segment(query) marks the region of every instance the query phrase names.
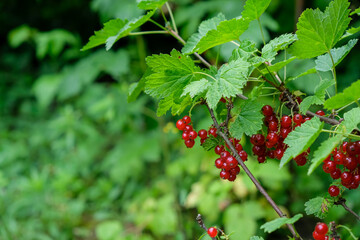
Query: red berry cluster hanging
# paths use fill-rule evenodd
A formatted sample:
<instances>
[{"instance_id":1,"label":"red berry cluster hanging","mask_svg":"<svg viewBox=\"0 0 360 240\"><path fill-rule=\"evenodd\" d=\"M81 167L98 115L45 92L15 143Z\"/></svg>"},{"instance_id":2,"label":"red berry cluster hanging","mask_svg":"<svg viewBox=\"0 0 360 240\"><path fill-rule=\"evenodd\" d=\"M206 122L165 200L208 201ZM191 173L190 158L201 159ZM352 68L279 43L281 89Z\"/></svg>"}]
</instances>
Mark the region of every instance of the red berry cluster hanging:
<instances>
[{"instance_id":1,"label":"red berry cluster hanging","mask_svg":"<svg viewBox=\"0 0 360 240\"><path fill-rule=\"evenodd\" d=\"M333 179L341 179L341 185L349 189L358 189L360 182L360 140L355 142L344 142L339 148L335 148L331 154L324 160L322 167L324 172L329 173ZM339 187L333 185L329 187L328 191L331 196L335 197L339 195L340 191Z\"/></svg>"},{"instance_id":2,"label":"red berry cluster hanging","mask_svg":"<svg viewBox=\"0 0 360 240\"><path fill-rule=\"evenodd\" d=\"M326 236L326 234L327 234L329 230L328 226L324 223L319 223L315 226L315 230L313 232L313 238L316 240L329 240L329 236Z\"/></svg>"},{"instance_id":3,"label":"red berry cluster hanging","mask_svg":"<svg viewBox=\"0 0 360 240\"><path fill-rule=\"evenodd\" d=\"M285 115L281 117L279 127L279 120L274 112L272 106L266 105L262 108L262 112L265 117L264 122L268 129L266 138L261 134L256 134L251 137L250 140L253 145L253 152L257 157L258 162L261 163L265 162L266 157L273 159L275 158L280 160L282 158L287 146L284 142L285 139L292 130L299 126L306 121L311 119L308 117L304 117L300 114L294 114L293 119L289 116ZM307 160L307 155L309 154L309 150L294 158L298 166L302 166L306 164Z\"/></svg>"},{"instance_id":4,"label":"red berry cluster hanging","mask_svg":"<svg viewBox=\"0 0 360 240\"><path fill-rule=\"evenodd\" d=\"M191 122L191 118L188 116L184 116L183 118L178 120L176 124L176 126L179 130L183 131L182 136L183 139L185 144L188 148L192 148L194 146L196 137L199 135L197 133L190 124Z\"/></svg>"}]
</instances>

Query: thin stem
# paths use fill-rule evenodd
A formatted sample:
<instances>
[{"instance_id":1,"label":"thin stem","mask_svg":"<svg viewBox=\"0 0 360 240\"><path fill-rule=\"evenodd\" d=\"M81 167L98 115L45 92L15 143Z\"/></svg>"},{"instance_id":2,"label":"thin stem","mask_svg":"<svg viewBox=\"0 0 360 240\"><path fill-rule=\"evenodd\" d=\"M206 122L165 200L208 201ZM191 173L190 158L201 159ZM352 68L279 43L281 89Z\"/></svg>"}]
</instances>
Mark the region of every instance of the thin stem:
<instances>
[{"instance_id":1,"label":"thin stem","mask_svg":"<svg viewBox=\"0 0 360 240\"><path fill-rule=\"evenodd\" d=\"M352 102L336 110L335 111L335 112L339 112L351 105L357 102L355 101ZM360 98L358 99L356 100L360 100Z\"/></svg>"},{"instance_id":2,"label":"thin stem","mask_svg":"<svg viewBox=\"0 0 360 240\"><path fill-rule=\"evenodd\" d=\"M236 41L232 41L230 42L239 47L241 45L235 42Z\"/></svg>"},{"instance_id":3,"label":"thin stem","mask_svg":"<svg viewBox=\"0 0 360 240\"><path fill-rule=\"evenodd\" d=\"M337 225L336 228L343 228L347 230L352 238L355 240L359 240L358 239L352 232L351 229L346 226L342 225Z\"/></svg>"},{"instance_id":4,"label":"thin stem","mask_svg":"<svg viewBox=\"0 0 360 240\"><path fill-rule=\"evenodd\" d=\"M196 218L196 220L201 228L202 228L207 232L208 229L204 223L203 219L202 218L201 214L198 214ZM215 236L214 238L212 238L210 239L216 240Z\"/></svg>"},{"instance_id":5,"label":"thin stem","mask_svg":"<svg viewBox=\"0 0 360 240\"><path fill-rule=\"evenodd\" d=\"M280 78L276 72L274 77L272 73L272 71L271 73L268 67L269 66L271 66L271 63L267 62L265 62L265 66L267 70L272 77L276 82L276 79L281 86L282 82Z\"/></svg>"},{"instance_id":6,"label":"thin stem","mask_svg":"<svg viewBox=\"0 0 360 240\"><path fill-rule=\"evenodd\" d=\"M176 33L178 33L178 31L175 20L173 16L173 15L170 5L169 6L168 2L165 3L167 8L169 12L170 17L172 22L173 27Z\"/></svg>"},{"instance_id":7,"label":"thin stem","mask_svg":"<svg viewBox=\"0 0 360 240\"><path fill-rule=\"evenodd\" d=\"M264 46L266 44L264 35L260 20L260 18L256 20L258 20L258 22L260 29L263 42Z\"/></svg>"},{"instance_id":8,"label":"thin stem","mask_svg":"<svg viewBox=\"0 0 360 240\"><path fill-rule=\"evenodd\" d=\"M162 31L158 30L160 31L147 31L137 32L129 33L129 35L135 35L133 36L137 35L141 35L156 34L170 34L166 31Z\"/></svg>"},{"instance_id":9,"label":"thin stem","mask_svg":"<svg viewBox=\"0 0 360 240\"><path fill-rule=\"evenodd\" d=\"M230 148L230 149L240 165L259 191L266 199L270 204L272 207L280 217L284 217L286 216L277 205L274 201L268 194L266 191L259 182L253 175L242 160L239 155L232 143L226 135L226 134L222 132L214 114L213 110L207 105L207 107L210 113L212 119L217 130L218 135L220 135L224 140ZM292 225L288 224L287 225L287 226L295 239L299 239L299 237L296 233L295 229Z\"/></svg>"},{"instance_id":10,"label":"thin stem","mask_svg":"<svg viewBox=\"0 0 360 240\"><path fill-rule=\"evenodd\" d=\"M199 74L207 76L211 78L216 81L216 79L212 76L206 73L200 72L192 72L195 74Z\"/></svg>"},{"instance_id":11,"label":"thin stem","mask_svg":"<svg viewBox=\"0 0 360 240\"><path fill-rule=\"evenodd\" d=\"M165 31L168 31L168 29L167 29L160 24L155 21L151 19L149 19L149 21L157 26Z\"/></svg>"},{"instance_id":12,"label":"thin stem","mask_svg":"<svg viewBox=\"0 0 360 240\"><path fill-rule=\"evenodd\" d=\"M324 129L322 129L321 132L333 133L334 134L342 134L348 138L350 138L356 140L360 140L360 136L353 134L348 134L340 132L330 130Z\"/></svg>"},{"instance_id":13,"label":"thin stem","mask_svg":"<svg viewBox=\"0 0 360 240\"><path fill-rule=\"evenodd\" d=\"M259 97L273 96L275 95L282 94L280 92L276 92L274 93L267 94L259 95Z\"/></svg>"},{"instance_id":14,"label":"thin stem","mask_svg":"<svg viewBox=\"0 0 360 240\"><path fill-rule=\"evenodd\" d=\"M285 65L284 68L284 82L286 82L287 72L287 65ZM285 48L284 52L285 58L284 56L286 62L287 58L287 52Z\"/></svg>"},{"instance_id":15,"label":"thin stem","mask_svg":"<svg viewBox=\"0 0 360 240\"><path fill-rule=\"evenodd\" d=\"M162 9L160 9L161 11L161 13L165 23L166 25L168 22L168 21Z\"/></svg>"},{"instance_id":16,"label":"thin stem","mask_svg":"<svg viewBox=\"0 0 360 240\"><path fill-rule=\"evenodd\" d=\"M360 216L347 206L345 202L346 202L346 199L342 198L341 198L333 204L338 205L344 206L343 207L343 208L354 216L355 216L355 217L359 222L360 220Z\"/></svg>"},{"instance_id":17,"label":"thin stem","mask_svg":"<svg viewBox=\"0 0 360 240\"><path fill-rule=\"evenodd\" d=\"M331 51L328 51L330 57L333 65L332 70L333 75L335 83L335 94L337 94L337 81L336 74L335 65L333 57L331 53Z\"/></svg>"}]
</instances>

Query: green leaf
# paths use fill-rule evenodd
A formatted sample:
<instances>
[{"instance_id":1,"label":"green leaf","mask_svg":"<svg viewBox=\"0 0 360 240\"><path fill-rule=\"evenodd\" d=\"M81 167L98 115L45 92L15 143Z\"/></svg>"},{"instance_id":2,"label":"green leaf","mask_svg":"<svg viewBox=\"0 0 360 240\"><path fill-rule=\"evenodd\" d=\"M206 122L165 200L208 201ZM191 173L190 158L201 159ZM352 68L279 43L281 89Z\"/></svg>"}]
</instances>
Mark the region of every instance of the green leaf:
<instances>
[{"instance_id":1,"label":"green leaf","mask_svg":"<svg viewBox=\"0 0 360 240\"><path fill-rule=\"evenodd\" d=\"M241 102L240 109L241 109L239 114L235 120L231 125L229 130L230 130L231 135L236 138L240 139L244 133L249 136L250 136L258 132L262 127L262 123L263 115L262 116L260 109L261 111L262 106L258 101L252 100L246 100Z\"/></svg>"},{"instance_id":2,"label":"green leaf","mask_svg":"<svg viewBox=\"0 0 360 240\"><path fill-rule=\"evenodd\" d=\"M355 14L360 15L360 8L358 8L356 9L350 13L350 17L351 16Z\"/></svg>"},{"instance_id":3,"label":"green leaf","mask_svg":"<svg viewBox=\"0 0 360 240\"><path fill-rule=\"evenodd\" d=\"M358 125L360 124L360 109L358 106L357 108L353 108L353 109L349 111L344 114L344 119L339 126L340 131L342 131L346 134L347 134L351 133L354 129L358 129Z\"/></svg>"},{"instance_id":4,"label":"green leaf","mask_svg":"<svg viewBox=\"0 0 360 240\"><path fill-rule=\"evenodd\" d=\"M315 104L320 105L324 104L325 98L326 89L331 86L335 84L334 80L333 80L324 79L320 81L319 85L316 86L315 91L315 95L313 96L309 96L303 99L303 100L299 107L300 107L300 113L305 114L308 109L309 109L311 105Z\"/></svg>"},{"instance_id":5,"label":"green leaf","mask_svg":"<svg viewBox=\"0 0 360 240\"><path fill-rule=\"evenodd\" d=\"M171 109L172 116L173 115L179 115L184 111L187 106L191 105L192 101L190 97L190 96L183 97L179 98L173 96L175 95L170 95L160 100L157 111L157 116L161 116L165 114L166 114L167 111Z\"/></svg>"},{"instance_id":6,"label":"green leaf","mask_svg":"<svg viewBox=\"0 0 360 240\"><path fill-rule=\"evenodd\" d=\"M307 71L300 74L294 77L290 77L286 79L287 83L289 81L295 80L301 77L309 74L313 74L316 73L316 69L314 68L312 68L308 70Z\"/></svg>"},{"instance_id":7,"label":"green leaf","mask_svg":"<svg viewBox=\"0 0 360 240\"><path fill-rule=\"evenodd\" d=\"M241 58L245 60L246 60L253 56L253 54L257 51L256 44L256 43L250 40L243 40L241 41L240 42L240 46L237 48L233 50L232 55L229 59L229 61L237 60L237 59Z\"/></svg>"},{"instance_id":8,"label":"green leaf","mask_svg":"<svg viewBox=\"0 0 360 240\"><path fill-rule=\"evenodd\" d=\"M249 239L251 240L265 240L261 237L257 236L254 236Z\"/></svg>"},{"instance_id":9,"label":"green leaf","mask_svg":"<svg viewBox=\"0 0 360 240\"><path fill-rule=\"evenodd\" d=\"M266 61L270 62L275 59L275 57L277 54L277 52L286 48L292 43L296 40L296 38L294 34L288 33L289 34L284 34L272 40L268 43L262 48L262 56Z\"/></svg>"},{"instance_id":10,"label":"green leaf","mask_svg":"<svg viewBox=\"0 0 360 240\"><path fill-rule=\"evenodd\" d=\"M348 8L350 4L347 0L334 0L329 4L324 13L318 9L308 9L303 12L300 17L297 26L297 30L296 34L299 40L294 43L290 49L292 54L300 58L312 58L330 51L340 39L350 22L349 14L350 10Z\"/></svg>"},{"instance_id":11,"label":"green leaf","mask_svg":"<svg viewBox=\"0 0 360 240\"><path fill-rule=\"evenodd\" d=\"M241 15L242 15L243 18L247 18L251 20L259 19L260 17L265 11L268 7L271 1L272 0L247 0L245 6L244 5L244 10Z\"/></svg>"},{"instance_id":12,"label":"green leaf","mask_svg":"<svg viewBox=\"0 0 360 240\"><path fill-rule=\"evenodd\" d=\"M213 137L215 136L210 135L205 141L202 145L202 146L204 149L204 150L208 151L212 149L218 145L222 144L222 140L218 138Z\"/></svg>"},{"instance_id":13,"label":"green leaf","mask_svg":"<svg viewBox=\"0 0 360 240\"><path fill-rule=\"evenodd\" d=\"M342 93L339 93L325 101L324 106L326 109L330 110L342 107L355 101L359 99L360 97L360 80L355 81L357 82L352 83L352 85L344 90Z\"/></svg>"},{"instance_id":14,"label":"green leaf","mask_svg":"<svg viewBox=\"0 0 360 240\"><path fill-rule=\"evenodd\" d=\"M224 15L220 12L217 16L207 20L203 21L199 26L198 33L194 33L188 40L182 50L183 53L190 53L194 52L194 50L199 41L211 30L213 30L217 28L217 27L220 23L221 22L226 20Z\"/></svg>"},{"instance_id":15,"label":"green leaf","mask_svg":"<svg viewBox=\"0 0 360 240\"><path fill-rule=\"evenodd\" d=\"M313 214L317 217L323 219L321 218L325 218L328 212L329 208L333 206L333 200L324 198L325 197L317 197L312 199L311 199L305 203L305 211L307 215L309 215Z\"/></svg>"},{"instance_id":16,"label":"green leaf","mask_svg":"<svg viewBox=\"0 0 360 240\"><path fill-rule=\"evenodd\" d=\"M335 135L337 136L328 139L321 143L321 144L314 153L313 160L312 158L311 165L308 170L308 175L310 175L331 153L334 149L340 143L342 139L342 135Z\"/></svg>"},{"instance_id":17,"label":"green leaf","mask_svg":"<svg viewBox=\"0 0 360 240\"><path fill-rule=\"evenodd\" d=\"M261 70L261 73L265 75L265 74L269 74L268 73L268 68L270 72L277 72L287 65L288 64L295 60L297 58L295 57L291 57L291 58L278 62L273 65L268 66L267 69L265 68Z\"/></svg>"},{"instance_id":18,"label":"green leaf","mask_svg":"<svg viewBox=\"0 0 360 240\"><path fill-rule=\"evenodd\" d=\"M140 17L130 21L126 20L118 19L111 20L104 24L104 28L98 31L96 31L94 35L90 37L89 42L80 50L84 51L93 48L102 44L106 44L106 50L108 50L112 47L115 42L121 38L128 36L130 33L132 31L139 27L149 20L149 19L155 12L155 10L149 12L145 15L141 16Z\"/></svg>"},{"instance_id":19,"label":"green leaf","mask_svg":"<svg viewBox=\"0 0 360 240\"><path fill-rule=\"evenodd\" d=\"M143 76L138 83L134 83L129 87L128 102L132 102L135 101L140 94L140 93L144 91L145 87L146 77L150 75L152 73L150 69L151 68L147 68Z\"/></svg>"},{"instance_id":20,"label":"green leaf","mask_svg":"<svg viewBox=\"0 0 360 240\"><path fill-rule=\"evenodd\" d=\"M342 61L355 45L358 41L358 39L352 39L345 45L339 48L335 48L330 51L334 61L335 66L336 66ZM327 52L325 55L317 56L319 57L315 60L316 66L317 67L315 67L317 71L323 71L323 72L331 70L333 66L332 61L330 56Z\"/></svg>"},{"instance_id":21,"label":"green leaf","mask_svg":"<svg viewBox=\"0 0 360 240\"><path fill-rule=\"evenodd\" d=\"M210 108L215 109L221 97L232 97L242 93L242 87L246 84L250 71L249 73L250 64L242 59L237 59L239 60L232 61L227 64L222 65L215 76L215 79L211 78L209 83L206 95L206 99Z\"/></svg>"},{"instance_id":22,"label":"green leaf","mask_svg":"<svg viewBox=\"0 0 360 240\"><path fill-rule=\"evenodd\" d=\"M324 124L318 117L315 117L308 121L307 121L300 126L294 129L287 137L284 141L289 147L286 150L281 160L280 165L280 169L286 164L293 158L294 158L309 148L316 139L321 132Z\"/></svg>"},{"instance_id":23,"label":"green leaf","mask_svg":"<svg viewBox=\"0 0 360 240\"><path fill-rule=\"evenodd\" d=\"M218 45L226 43L231 41L238 40L241 34L246 31L249 25L249 19L239 18L241 19L234 19L221 21L216 27L217 28L207 31L205 35L201 34L201 33L191 36L189 40L181 51L185 54L191 54L195 52L202 53L207 50Z\"/></svg>"},{"instance_id":24,"label":"green leaf","mask_svg":"<svg viewBox=\"0 0 360 240\"><path fill-rule=\"evenodd\" d=\"M260 229L264 229L264 232L270 233L273 232L278 229L285 224L292 224L299 220L299 219L304 216L302 214L298 214L291 218L284 217L278 218L272 221L266 223L261 226Z\"/></svg>"},{"instance_id":25,"label":"green leaf","mask_svg":"<svg viewBox=\"0 0 360 240\"><path fill-rule=\"evenodd\" d=\"M150 10L159 8L168 1L166 0L141 0L139 1L138 2L138 8L146 10Z\"/></svg>"},{"instance_id":26,"label":"green leaf","mask_svg":"<svg viewBox=\"0 0 360 240\"><path fill-rule=\"evenodd\" d=\"M193 98L197 95L198 95L204 92L208 89L209 85L209 81L208 80L203 78L204 79L200 79L202 80L192 82L185 87L184 91L181 96L186 96L184 95L188 94Z\"/></svg>"}]
</instances>

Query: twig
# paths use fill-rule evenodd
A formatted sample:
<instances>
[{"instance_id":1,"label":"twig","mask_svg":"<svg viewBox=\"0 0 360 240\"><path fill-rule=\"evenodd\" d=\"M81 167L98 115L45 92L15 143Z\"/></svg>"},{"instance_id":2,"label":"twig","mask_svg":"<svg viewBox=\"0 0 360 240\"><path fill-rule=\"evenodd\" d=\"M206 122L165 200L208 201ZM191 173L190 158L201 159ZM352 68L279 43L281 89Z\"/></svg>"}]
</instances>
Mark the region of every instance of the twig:
<instances>
[{"instance_id":1,"label":"twig","mask_svg":"<svg viewBox=\"0 0 360 240\"><path fill-rule=\"evenodd\" d=\"M230 148L238 162L248 176L260 192L266 199L270 204L272 207L280 217L286 217L286 214L284 214L274 201L268 194L266 191L259 182L253 175L242 160L239 155L232 143L226 135L220 129L220 127L217 121L213 111L208 105L206 105L210 113L212 119L217 130L218 135L220 135L224 140ZM300 239L296 233L295 229L292 225L288 224L287 225L287 226L295 239Z\"/></svg>"},{"instance_id":2,"label":"twig","mask_svg":"<svg viewBox=\"0 0 360 240\"><path fill-rule=\"evenodd\" d=\"M197 221L201 228L203 228L207 233L208 229L204 223L203 219L202 218L201 214L198 214L196 218ZM212 238L210 239L216 240L215 236L214 238Z\"/></svg>"},{"instance_id":3,"label":"twig","mask_svg":"<svg viewBox=\"0 0 360 240\"><path fill-rule=\"evenodd\" d=\"M346 199L342 198L341 198L337 201L333 203L336 205L340 205L347 211L357 218L358 221L360 221L360 216L351 209L346 205Z\"/></svg>"},{"instance_id":4,"label":"twig","mask_svg":"<svg viewBox=\"0 0 360 240\"><path fill-rule=\"evenodd\" d=\"M233 104L229 98L229 103L227 105L227 116L225 122L225 126L227 129L230 120L231 118L231 111L233 107Z\"/></svg>"},{"instance_id":5,"label":"twig","mask_svg":"<svg viewBox=\"0 0 360 240\"><path fill-rule=\"evenodd\" d=\"M330 223L330 231L332 232L331 237L332 239L336 240L340 240L340 237L337 232L337 226L335 222L333 221L331 222Z\"/></svg>"}]
</instances>

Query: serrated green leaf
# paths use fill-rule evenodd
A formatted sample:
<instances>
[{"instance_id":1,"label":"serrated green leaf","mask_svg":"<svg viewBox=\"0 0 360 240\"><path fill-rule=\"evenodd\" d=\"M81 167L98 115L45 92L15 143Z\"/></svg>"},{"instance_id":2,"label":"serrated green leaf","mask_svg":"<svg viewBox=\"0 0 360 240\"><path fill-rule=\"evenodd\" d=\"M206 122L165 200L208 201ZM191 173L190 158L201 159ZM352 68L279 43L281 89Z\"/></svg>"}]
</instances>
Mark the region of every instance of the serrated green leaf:
<instances>
[{"instance_id":1,"label":"serrated green leaf","mask_svg":"<svg viewBox=\"0 0 360 240\"><path fill-rule=\"evenodd\" d=\"M157 112L157 116L161 116L171 109L172 116L173 115L180 115L184 110L187 106L191 105L192 102L190 97L188 96L179 98L175 98L174 95L170 95L160 100L158 106Z\"/></svg>"},{"instance_id":2,"label":"serrated green leaf","mask_svg":"<svg viewBox=\"0 0 360 240\"><path fill-rule=\"evenodd\" d=\"M308 109L309 109L311 105L316 104L316 105L320 105L324 104L325 98L326 89L331 86L335 84L334 80L332 80L324 79L320 81L319 85L316 86L315 91L315 95L313 96L309 96L305 98L304 98L299 107L300 109L300 113L305 114Z\"/></svg>"},{"instance_id":3,"label":"serrated green leaf","mask_svg":"<svg viewBox=\"0 0 360 240\"><path fill-rule=\"evenodd\" d=\"M305 203L305 211L307 215L309 215L313 214L317 217L321 218L321 219L325 218L328 212L329 208L333 206L333 200L324 198L325 197L317 197L312 199L311 199Z\"/></svg>"},{"instance_id":4,"label":"serrated green leaf","mask_svg":"<svg viewBox=\"0 0 360 240\"><path fill-rule=\"evenodd\" d=\"M358 41L358 39L352 39L345 45L339 48L335 48L330 50L335 66L336 66L342 61L355 45ZM331 56L327 53L325 54L317 57L315 61L316 65L316 67L315 67L317 71L323 71L323 72L331 70L333 66Z\"/></svg>"},{"instance_id":5,"label":"serrated green leaf","mask_svg":"<svg viewBox=\"0 0 360 240\"><path fill-rule=\"evenodd\" d=\"M204 150L208 151L212 149L218 145L222 144L222 143L221 139L217 138L213 137L215 136L210 135L205 141L202 145L202 146L204 149Z\"/></svg>"},{"instance_id":6,"label":"serrated green leaf","mask_svg":"<svg viewBox=\"0 0 360 240\"><path fill-rule=\"evenodd\" d=\"M324 13L318 9L308 9L303 12L300 17L297 26L297 30L296 34L299 40L294 43L290 49L292 54L300 58L312 58L318 56L331 50L340 39L350 22L349 14L350 10L348 8L350 4L347 0L334 0L329 4Z\"/></svg>"},{"instance_id":7,"label":"serrated green leaf","mask_svg":"<svg viewBox=\"0 0 360 240\"><path fill-rule=\"evenodd\" d=\"M346 134L347 134L351 133L354 129L358 129L358 125L360 124L360 109L358 106L357 108L353 108L353 109L349 111L344 114L344 119L340 124L338 129Z\"/></svg>"},{"instance_id":8,"label":"serrated green leaf","mask_svg":"<svg viewBox=\"0 0 360 240\"><path fill-rule=\"evenodd\" d=\"M89 42L80 50L84 51L95 47L105 43L108 37L115 35L119 32L118 31L124 27L128 21L128 20L117 19L113 19L105 23L103 29L99 30L100 31L95 31L94 35L89 38Z\"/></svg>"},{"instance_id":9,"label":"serrated green leaf","mask_svg":"<svg viewBox=\"0 0 360 240\"><path fill-rule=\"evenodd\" d=\"M150 19L155 12L156 10L157 9L150 11L145 15L139 17L126 23L123 28L119 29L118 33L116 35L110 36L107 39L105 45L106 43L106 50L108 50L112 47L115 42L124 37L129 35L130 32L136 29L142 25Z\"/></svg>"},{"instance_id":10,"label":"serrated green leaf","mask_svg":"<svg viewBox=\"0 0 360 240\"><path fill-rule=\"evenodd\" d=\"M360 80L355 81L357 82L352 83L352 85L347 88L341 93L339 93L325 101L324 106L326 109L330 110L342 107L355 101L359 99L360 97Z\"/></svg>"},{"instance_id":11,"label":"serrated green leaf","mask_svg":"<svg viewBox=\"0 0 360 240\"><path fill-rule=\"evenodd\" d=\"M241 34L246 31L249 25L249 19L240 18L238 19L234 19L221 21L216 27L217 28L206 32L206 33L203 37L200 33L190 38L188 43L184 47L181 51L185 54L191 54L195 52L202 53L207 50L218 45L232 41L238 40Z\"/></svg>"},{"instance_id":12,"label":"serrated green leaf","mask_svg":"<svg viewBox=\"0 0 360 240\"><path fill-rule=\"evenodd\" d=\"M282 217L266 223L261 226L260 229L264 229L264 232L270 233L278 229L285 224L292 224L299 220L299 219L304 216L302 214L298 214L291 218Z\"/></svg>"},{"instance_id":13,"label":"serrated green leaf","mask_svg":"<svg viewBox=\"0 0 360 240\"><path fill-rule=\"evenodd\" d=\"M241 15L243 16L241 17L247 18L251 20L259 19L260 17L265 11L268 7L271 1L272 0L247 0L245 6L244 5L244 10Z\"/></svg>"},{"instance_id":14,"label":"serrated green leaf","mask_svg":"<svg viewBox=\"0 0 360 240\"><path fill-rule=\"evenodd\" d=\"M287 83L289 81L295 80L301 77L309 74L313 74L316 73L316 69L314 68L312 68L308 70L307 71L300 74L294 77L290 77L286 79Z\"/></svg>"},{"instance_id":15,"label":"serrated green leaf","mask_svg":"<svg viewBox=\"0 0 360 240\"><path fill-rule=\"evenodd\" d=\"M240 139L244 133L249 136L250 136L258 132L262 127L262 122L263 116L260 111L262 107L262 105L258 102L254 100L246 100L241 103L240 108L241 109L239 114L235 120L231 125L229 130L230 130L231 135L236 138Z\"/></svg>"},{"instance_id":16,"label":"serrated green leaf","mask_svg":"<svg viewBox=\"0 0 360 240\"><path fill-rule=\"evenodd\" d=\"M216 29L219 24L223 21L226 20L224 15L220 12L217 16L207 20L203 21L199 26L198 33L194 33L188 40L182 50L183 53L192 53L194 49L201 39L202 38L211 30L212 30Z\"/></svg>"},{"instance_id":17,"label":"serrated green leaf","mask_svg":"<svg viewBox=\"0 0 360 240\"><path fill-rule=\"evenodd\" d=\"M358 8L356 9L350 13L350 17L351 16L355 14L360 15L360 8Z\"/></svg>"},{"instance_id":18,"label":"serrated green leaf","mask_svg":"<svg viewBox=\"0 0 360 240\"><path fill-rule=\"evenodd\" d=\"M331 153L334 149L340 143L342 139L342 135L335 135L337 136L328 139L321 143L321 144L314 153L313 160L312 158L311 165L308 170L308 175L310 175Z\"/></svg>"},{"instance_id":19,"label":"serrated green leaf","mask_svg":"<svg viewBox=\"0 0 360 240\"><path fill-rule=\"evenodd\" d=\"M254 236L249 239L251 240L265 240L261 237L257 236Z\"/></svg>"},{"instance_id":20,"label":"serrated green leaf","mask_svg":"<svg viewBox=\"0 0 360 240\"><path fill-rule=\"evenodd\" d=\"M202 94L200 93L206 92L209 86L210 85L208 80L203 78L204 79L200 79L202 80L192 82L185 87L184 91L181 96L186 96L184 95L188 94L193 98L197 95Z\"/></svg>"},{"instance_id":21,"label":"serrated green leaf","mask_svg":"<svg viewBox=\"0 0 360 240\"><path fill-rule=\"evenodd\" d=\"M261 73L265 75L266 74L268 74L268 69L271 72L277 72L287 65L288 64L296 59L296 57L292 57L290 58L276 63L276 64L268 66L267 69L265 68L261 70Z\"/></svg>"},{"instance_id":22,"label":"serrated green leaf","mask_svg":"<svg viewBox=\"0 0 360 240\"><path fill-rule=\"evenodd\" d=\"M315 117L308 121L307 121L300 126L294 129L287 137L284 141L289 147L286 150L281 160L280 165L280 169L286 164L293 158L294 158L309 148L316 139L320 133L323 127L324 123L319 121L321 120L317 117Z\"/></svg>"},{"instance_id":23,"label":"serrated green leaf","mask_svg":"<svg viewBox=\"0 0 360 240\"><path fill-rule=\"evenodd\" d=\"M159 8L168 1L166 0L141 0L139 1L138 2L138 8L146 10L149 10Z\"/></svg>"},{"instance_id":24,"label":"serrated green leaf","mask_svg":"<svg viewBox=\"0 0 360 240\"><path fill-rule=\"evenodd\" d=\"M289 34L284 34L272 40L268 43L262 48L262 56L266 61L270 62L275 59L275 57L277 54L277 52L286 48L292 43L296 40L296 38L294 34L288 33Z\"/></svg>"},{"instance_id":25,"label":"serrated green leaf","mask_svg":"<svg viewBox=\"0 0 360 240\"><path fill-rule=\"evenodd\" d=\"M215 79L209 79L209 83L206 95L206 100L210 108L215 109L217 104L222 97L232 97L242 93L242 87L246 84L250 71L249 73L250 64L242 59L237 59L239 60L232 61L227 64L225 64L219 69L217 74L215 75Z\"/></svg>"},{"instance_id":26,"label":"serrated green leaf","mask_svg":"<svg viewBox=\"0 0 360 240\"><path fill-rule=\"evenodd\" d=\"M229 59L229 61L237 60L237 59L241 58L245 60L249 59L257 50L255 42L254 42L250 40L241 40L240 43L239 47L233 50L232 55Z\"/></svg>"},{"instance_id":27,"label":"serrated green leaf","mask_svg":"<svg viewBox=\"0 0 360 240\"><path fill-rule=\"evenodd\" d=\"M151 68L147 68L143 76L140 80L140 81L131 85L130 84L128 98L128 102L132 102L135 101L142 91L144 91L145 87L146 77L150 75L152 73L150 69Z\"/></svg>"}]
</instances>

